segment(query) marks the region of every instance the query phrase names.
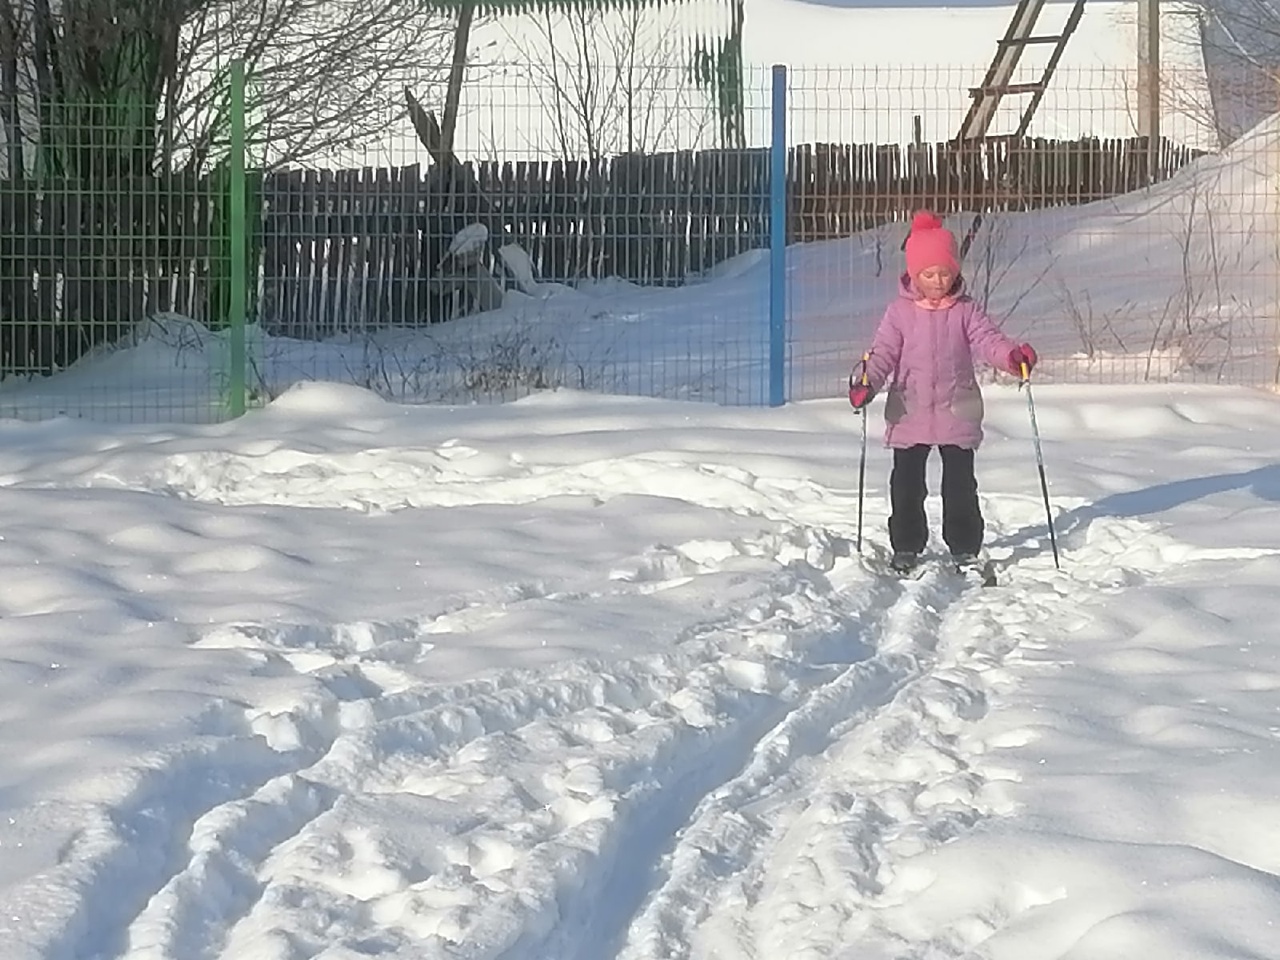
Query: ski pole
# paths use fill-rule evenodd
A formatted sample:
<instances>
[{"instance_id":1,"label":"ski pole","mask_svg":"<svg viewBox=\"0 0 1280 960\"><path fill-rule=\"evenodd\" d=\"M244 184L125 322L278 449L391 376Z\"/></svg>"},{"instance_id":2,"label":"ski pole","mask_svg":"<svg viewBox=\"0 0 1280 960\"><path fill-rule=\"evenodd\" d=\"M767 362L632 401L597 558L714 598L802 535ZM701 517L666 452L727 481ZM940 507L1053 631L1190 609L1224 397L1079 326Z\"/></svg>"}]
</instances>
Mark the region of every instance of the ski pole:
<instances>
[{"instance_id":1,"label":"ski pole","mask_svg":"<svg viewBox=\"0 0 1280 960\"><path fill-rule=\"evenodd\" d=\"M1040 482L1055 565L1055 569L1060 569L1059 555L1054 527L1042 450L1030 381L1030 372L1027 365L1025 361L1021 365L1022 382L1021 386L1025 388Z\"/></svg>"},{"instance_id":2,"label":"ski pole","mask_svg":"<svg viewBox=\"0 0 1280 960\"><path fill-rule=\"evenodd\" d=\"M861 425L861 447L859 465L856 550L860 556L862 550L863 506L864 502L864 489L867 447L867 406L865 403L860 411ZM867 374L868 352L863 355L862 361L861 384L865 387L868 383Z\"/></svg>"}]
</instances>

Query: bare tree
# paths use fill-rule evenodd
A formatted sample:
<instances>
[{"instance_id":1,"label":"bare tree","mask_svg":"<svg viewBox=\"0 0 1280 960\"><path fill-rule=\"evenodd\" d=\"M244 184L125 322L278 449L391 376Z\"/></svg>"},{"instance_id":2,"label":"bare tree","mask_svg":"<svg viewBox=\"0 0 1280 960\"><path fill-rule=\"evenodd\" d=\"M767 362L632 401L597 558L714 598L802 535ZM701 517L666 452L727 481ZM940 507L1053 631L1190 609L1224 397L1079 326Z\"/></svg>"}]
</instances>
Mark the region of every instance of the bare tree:
<instances>
[{"instance_id":1,"label":"bare tree","mask_svg":"<svg viewBox=\"0 0 1280 960\"><path fill-rule=\"evenodd\" d=\"M416 0L435 9L456 13L453 49L442 119L437 122L439 133L438 141L446 155L452 154L463 80L468 66L468 45L474 17L479 13L487 13L500 18L527 14L568 13L585 9L598 13L602 11L660 11L687 4L690 0ZM722 32L701 32L687 39L692 45L681 48L681 59L690 54L689 72L693 83L711 97L718 118L723 147L745 146L744 92L742 52L743 29L745 20L745 0L717 0L729 13L728 29Z\"/></svg>"},{"instance_id":2,"label":"bare tree","mask_svg":"<svg viewBox=\"0 0 1280 960\"><path fill-rule=\"evenodd\" d=\"M1219 125L1228 143L1280 109L1280 9L1269 0L1196 0L1195 6L1205 67L1216 104Z\"/></svg>"},{"instance_id":3,"label":"bare tree","mask_svg":"<svg viewBox=\"0 0 1280 960\"><path fill-rule=\"evenodd\" d=\"M1212 148L1222 148L1280 109L1280 7L1271 0L1191 0L1162 11L1164 44L1168 52L1161 70L1161 102L1165 114L1188 122L1191 129L1202 133ZM1136 14L1127 8L1112 15L1119 27L1126 32L1136 29ZM1130 106L1136 119L1136 103L1132 96ZM1137 87L1131 79L1127 85Z\"/></svg>"},{"instance_id":4,"label":"bare tree","mask_svg":"<svg viewBox=\"0 0 1280 960\"><path fill-rule=\"evenodd\" d=\"M680 64L684 52L675 27L675 16L667 10L638 8L608 11L583 5L561 13L543 12L536 20L532 36L507 31L509 41L519 56L518 80L532 91L549 123L559 154L566 159L597 159L614 154L700 147L716 134L715 105L706 93L687 82L687 68Z\"/></svg>"},{"instance_id":5,"label":"bare tree","mask_svg":"<svg viewBox=\"0 0 1280 960\"><path fill-rule=\"evenodd\" d=\"M201 166L224 138L228 119L222 67L228 48L244 58L252 81L247 140L256 157L266 166L295 162L353 148L383 134L404 115L402 92L406 86L441 85L447 72L445 62L453 30L449 17L401 0L220 0L209 4L187 23L175 81L177 110L167 116L173 126L175 151L189 150L185 162Z\"/></svg>"},{"instance_id":6,"label":"bare tree","mask_svg":"<svg viewBox=\"0 0 1280 960\"><path fill-rule=\"evenodd\" d=\"M139 173L179 167L205 171L225 150L229 116L227 68L233 58L243 58L251 81L247 139L256 161L271 166L323 156L381 134L404 111L399 96L405 84L441 83L452 27L448 14L396 0L65 0L53 7L48 0L0 0L0 118L4 119L12 172L14 144L25 140L40 173L78 177L126 172Z\"/></svg>"},{"instance_id":7,"label":"bare tree","mask_svg":"<svg viewBox=\"0 0 1280 960\"><path fill-rule=\"evenodd\" d=\"M18 38L25 32L25 26L20 20L20 11L11 0L0 0L0 120L4 127L7 172L10 180L21 179L24 166L23 130L20 113L19 69L21 55Z\"/></svg>"}]
</instances>

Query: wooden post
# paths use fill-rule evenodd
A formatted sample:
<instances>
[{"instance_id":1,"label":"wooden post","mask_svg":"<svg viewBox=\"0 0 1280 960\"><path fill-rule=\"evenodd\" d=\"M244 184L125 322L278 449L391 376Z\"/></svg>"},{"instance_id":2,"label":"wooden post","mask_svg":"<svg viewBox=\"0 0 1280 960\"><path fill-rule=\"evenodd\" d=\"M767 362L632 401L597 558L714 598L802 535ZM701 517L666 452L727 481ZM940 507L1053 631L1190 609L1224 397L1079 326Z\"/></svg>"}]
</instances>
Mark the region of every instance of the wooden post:
<instances>
[{"instance_id":1,"label":"wooden post","mask_svg":"<svg viewBox=\"0 0 1280 960\"><path fill-rule=\"evenodd\" d=\"M924 180L925 172L922 116L917 114L913 116L912 145L908 153L908 168L910 199L911 206L916 207L924 201Z\"/></svg>"},{"instance_id":2,"label":"wooden post","mask_svg":"<svg viewBox=\"0 0 1280 960\"><path fill-rule=\"evenodd\" d=\"M1148 181L1153 183L1157 175L1161 134L1160 113L1160 17L1159 0L1137 0L1138 8L1138 136L1147 138Z\"/></svg>"}]
</instances>

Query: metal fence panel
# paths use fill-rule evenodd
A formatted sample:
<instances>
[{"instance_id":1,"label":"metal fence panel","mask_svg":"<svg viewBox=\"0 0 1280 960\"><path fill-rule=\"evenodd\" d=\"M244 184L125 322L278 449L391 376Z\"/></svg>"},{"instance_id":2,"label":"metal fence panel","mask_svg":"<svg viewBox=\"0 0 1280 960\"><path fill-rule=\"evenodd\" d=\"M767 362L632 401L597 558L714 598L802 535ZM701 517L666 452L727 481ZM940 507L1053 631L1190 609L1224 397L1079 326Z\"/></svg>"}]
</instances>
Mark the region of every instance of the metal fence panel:
<instances>
[{"instance_id":1,"label":"metal fence panel","mask_svg":"<svg viewBox=\"0 0 1280 960\"><path fill-rule=\"evenodd\" d=\"M301 379L342 379L401 402L493 402L552 387L752 405L770 402L770 243L774 210L785 210L786 399L837 396L895 288L906 224L920 206L938 210L965 243L968 288L1012 335L1033 341L1044 357L1039 377L1069 382L1203 381L1269 385L1277 381L1280 262L1274 163L1280 132L1267 124L1220 148L1206 108L1169 97L1163 138L1153 144L1133 134L1135 76L1118 70L1059 70L1026 137L957 144L951 139L985 67L790 70L781 127L786 133L784 204L772 205L770 73L748 69L739 110L723 112L683 67L647 70L643 95L558 110L524 73L490 69L472 86L492 112L462 117L451 158L431 136L435 119L423 112L389 120L386 140L301 167L265 169L249 157L245 236L248 338L243 371L252 402L270 399ZM104 161L52 175L0 181L0 416L74 415L136 420L207 420L227 416L229 289L229 163L199 176ZM1194 85L1170 72L1167 87L1180 96Z\"/></svg>"}]
</instances>

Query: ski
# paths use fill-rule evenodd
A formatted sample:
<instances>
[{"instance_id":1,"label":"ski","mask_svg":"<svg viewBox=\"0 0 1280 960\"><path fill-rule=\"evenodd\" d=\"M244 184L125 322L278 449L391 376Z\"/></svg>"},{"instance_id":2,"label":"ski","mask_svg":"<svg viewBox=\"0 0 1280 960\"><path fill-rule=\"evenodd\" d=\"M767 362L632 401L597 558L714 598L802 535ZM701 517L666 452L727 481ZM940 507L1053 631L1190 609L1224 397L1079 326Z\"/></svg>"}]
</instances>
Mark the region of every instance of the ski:
<instances>
[{"instance_id":1,"label":"ski","mask_svg":"<svg viewBox=\"0 0 1280 960\"><path fill-rule=\"evenodd\" d=\"M970 564L953 564L953 568L957 574L984 587L994 587L999 585L999 579L995 563L989 559L984 559L978 562Z\"/></svg>"},{"instance_id":2,"label":"ski","mask_svg":"<svg viewBox=\"0 0 1280 960\"><path fill-rule=\"evenodd\" d=\"M903 580L917 580L922 578L929 568L929 564L921 562L909 570L897 570L884 558L862 557L863 568L875 576Z\"/></svg>"},{"instance_id":3,"label":"ski","mask_svg":"<svg viewBox=\"0 0 1280 960\"><path fill-rule=\"evenodd\" d=\"M930 565L923 561L908 569L897 569L889 565L886 568L886 575L903 580L919 580L926 574Z\"/></svg>"},{"instance_id":4,"label":"ski","mask_svg":"<svg viewBox=\"0 0 1280 960\"><path fill-rule=\"evenodd\" d=\"M931 569L936 569L939 565L967 581L985 588L998 586L1000 582L998 570L994 561L986 559L970 564L957 564L949 558L945 559L922 558L915 566L905 570L895 569L885 558L864 558L864 565L874 574L906 581L921 579Z\"/></svg>"}]
</instances>

